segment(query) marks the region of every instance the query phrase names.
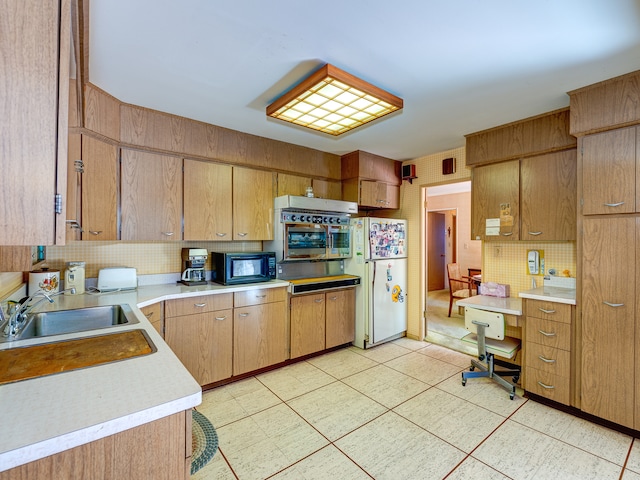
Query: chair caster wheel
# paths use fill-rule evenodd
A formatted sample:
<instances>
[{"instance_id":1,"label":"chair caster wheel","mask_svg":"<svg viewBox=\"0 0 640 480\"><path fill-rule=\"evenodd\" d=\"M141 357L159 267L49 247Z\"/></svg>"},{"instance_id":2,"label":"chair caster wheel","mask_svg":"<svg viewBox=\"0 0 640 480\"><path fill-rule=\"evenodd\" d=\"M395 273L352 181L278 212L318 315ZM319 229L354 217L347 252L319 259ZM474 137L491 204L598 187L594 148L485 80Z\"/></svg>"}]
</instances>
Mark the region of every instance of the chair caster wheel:
<instances>
[{"instance_id":1,"label":"chair caster wheel","mask_svg":"<svg viewBox=\"0 0 640 480\"><path fill-rule=\"evenodd\" d=\"M519 376L515 376L512 378L513 382L514 383L518 383L519 379Z\"/></svg>"},{"instance_id":2,"label":"chair caster wheel","mask_svg":"<svg viewBox=\"0 0 640 480\"><path fill-rule=\"evenodd\" d=\"M514 400L515 394L513 393L511 393L509 394L510 400Z\"/></svg>"},{"instance_id":3,"label":"chair caster wheel","mask_svg":"<svg viewBox=\"0 0 640 480\"><path fill-rule=\"evenodd\" d=\"M475 369L475 365L474 367L473 365L469 367L469 371L474 371Z\"/></svg>"}]
</instances>

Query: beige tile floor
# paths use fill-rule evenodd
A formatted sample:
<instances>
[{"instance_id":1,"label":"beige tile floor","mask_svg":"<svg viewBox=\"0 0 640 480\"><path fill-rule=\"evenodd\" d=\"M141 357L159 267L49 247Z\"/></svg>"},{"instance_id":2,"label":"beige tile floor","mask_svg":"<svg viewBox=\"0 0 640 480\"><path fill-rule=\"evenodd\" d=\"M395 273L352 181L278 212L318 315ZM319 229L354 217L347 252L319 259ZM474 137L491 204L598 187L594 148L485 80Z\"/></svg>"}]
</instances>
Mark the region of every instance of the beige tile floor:
<instances>
[{"instance_id":1,"label":"beige tile floor","mask_svg":"<svg viewBox=\"0 0 640 480\"><path fill-rule=\"evenodd\" d=\"M434 344L406 339L401 339L364 351L353 346L206 392L198 409L213 422L219 437L219 449L211 463L195 474L193 479L258 479L291 480L333 479L537 479L609 479L640 480L640 443L630 437L539 404L520 396L511 402L506 391L488 379L470 379L465 387L461 387L460 372L468 366L469 356Z\"/></svg>"}]
</instances>

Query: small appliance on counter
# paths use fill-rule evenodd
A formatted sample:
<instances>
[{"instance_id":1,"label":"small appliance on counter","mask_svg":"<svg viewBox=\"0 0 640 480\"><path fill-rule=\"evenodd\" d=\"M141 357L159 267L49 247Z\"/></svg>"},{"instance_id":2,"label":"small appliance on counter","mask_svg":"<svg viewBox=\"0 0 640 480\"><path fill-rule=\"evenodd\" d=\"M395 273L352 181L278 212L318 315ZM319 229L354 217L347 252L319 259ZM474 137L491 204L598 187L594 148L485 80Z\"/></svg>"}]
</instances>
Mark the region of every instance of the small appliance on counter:
<instances>
[{"instance_id":1,"label":"small appliance on counter","mask_svg":"<svg viewBox=\"0 0 640 480\"><path fill-rule=\"evenodd\" d=\"M41 290L48 294L51 293L55 293L59 291L60 279L60 270L45 268L40 269L29 272L28 293L30 295L34 294L36 291Z\"/></svg>"},{"instance_id":2,"label":"small appliance on counter","mask_svg":"<svg viewBox=\"0 0 640 480\"><path fill-rule=\"evenodd\" d=\"M137 289L137 271L135 268L127 267L109 267L98 270L97 290L102 293L111 292L115 292L133 290Z\"/></svg>"},{"instance_id":3,"label":"small appliance on counter","mask_svg":"<svg viewBox=\"0 0 640 480\"><path fill-rule=\"evenodd\" d=\"M207 250L202 248L183 248L182 251L183 271L180 283L188 286L201 285L206 285L205 264L208 257Z\"/></svg>"},{"instance_id":4,"label":"small appliance on counter","mask_svg":"<svg viewBox=\"0 0 640 480\"><path fill-rule=\"evenodd\" d=\"M85 262L81 261L71 261L66 263L65 278L65 282L64 287L66 291L72 288L75 289L73 294L81 294L85 293ZM70 291L64 294L71 294Z\"/></svg>"},{"instance_id":5,"label":"small appliance on counter","mask_svg":"<svg viewBox=\"0 0 640 480\"><path fill-rule=\"evenodd\" d=\"M265 282L276 278L276 256L274 252L244 252L234 253L212 252L212 281L224 285L233 285L249 283Z\"/></svg>"}]
</instances>

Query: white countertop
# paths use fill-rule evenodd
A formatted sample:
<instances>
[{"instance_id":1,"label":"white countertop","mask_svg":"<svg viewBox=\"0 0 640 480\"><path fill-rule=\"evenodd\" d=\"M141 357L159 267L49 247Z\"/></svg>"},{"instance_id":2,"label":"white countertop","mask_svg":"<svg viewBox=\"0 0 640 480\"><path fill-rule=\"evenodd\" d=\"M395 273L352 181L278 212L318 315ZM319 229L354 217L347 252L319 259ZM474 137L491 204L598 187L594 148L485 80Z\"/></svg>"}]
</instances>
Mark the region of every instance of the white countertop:
<instances>
[{"instance_id":1,"label":"white countertop","mask_svg":"<svg viewBox=\"0 0 640 480\"><path fill-rule=\"evenodd\" d=\"M138 308L169 299L266 288L287 287L289 282L274 280L265 283L230 286L213 284L189 287L179 284L140 287L134 291L94 295L63 295L55 297L54 304L42 303L38 311L77 308L101 305L130 304L140 323L91 331L10 342L0 343L0 349L14 348L23 346L143 328L158 350L151 354L111 363L7 384L0 386L0 472L39 459L191 408L201 403L201 388Z\"/></svg>"},{"instance_id":2,"label":"white countertop","mask_svg":"<svg viewBox=\"0 0 640 480\"><path fill-rule=\"evenodd\" d=\"M508 297L504 298L482 295L476 295L469 298L462 299L457 301L456 305L464 307L466 306L483 310L493 311L494 312L519 316L522 316L522 302L521 298L513 297Z\"/></svg>"},{"instance_id":3,"label":"white countertop","mask_svg":"<svg viewBox=\"0 0 640 480\"><path fill-rule=\"evenodd\" d=\"M543 286L540 287L521 292L519 293L519 297L567 304L576 305L576 290L574 289L551 286Z\"/></svg>"}]
</instances>

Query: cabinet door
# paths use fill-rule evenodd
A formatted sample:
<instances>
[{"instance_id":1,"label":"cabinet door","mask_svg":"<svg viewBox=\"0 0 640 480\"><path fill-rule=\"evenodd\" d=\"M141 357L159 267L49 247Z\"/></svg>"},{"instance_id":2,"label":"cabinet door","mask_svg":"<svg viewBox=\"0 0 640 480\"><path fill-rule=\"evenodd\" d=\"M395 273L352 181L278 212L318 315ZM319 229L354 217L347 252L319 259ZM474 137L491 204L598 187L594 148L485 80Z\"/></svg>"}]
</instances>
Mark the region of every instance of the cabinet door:
<instances>
[{"instance_id":1,"label":"cabinet door","mask_svg":"<svg viewBox=\"0 0 640 480\"><path fill-rule=\"evenodd\" d=\"M287 319L285 302L272 303L238 308L234 308L233 351L233 374L238 375L285 361L287 357Z\"/></svg>"},{"instance_id":2,"label":"cabinet door","mask_svg":"<svg viewBox=\"0 0 640 480\"><path fill-rule=\"evenodd\" d=\"M312 186L312 180L307 177L285 174L280 173L277 177L277 196L289 195L302 196L306 194L307 187Z\"/></svg>"},{"instance_id":3,"label":"cabinet door","mask_svg":"<svg viewBox=\"0 0 640 480\"><path fill-rule=\"evenodd\" d=\"M163 315L164 307L164 302L160 302L144 307L140 307L141 311L159 334L164 338L164 313Z\"/></svg>"},{"instance_id":4,"label":"cabinet door","mask_svg":"<svg viewBox=\"0 0 640 480\"><path fill-rule=\"evenodd\" d=\"M70 22L69 2L41 2L33 0L10 0L1 2L0 33L2 40L0 95L0 168L2 175L2 186L0 190L0 216L2 223L0 230L0 245L52 245L57 242L64 244L65 234L65 214L56 215L54 209L55 194L66 192L67 160L68 89ZM59 219L61 223L59 232L55 227Z\"/></svg>"},{"instance_id":5,"label":"cabinet door","mask_svg":"<svg viewBox=\"0 0 640 480\"><path fill-rule=\"evenodd\" d=\"M320 293L312 295L297 296L291 297L290 310L290 357L295 358L320 351L325 349L325 293Z\"/></svg>"},{"instance_id":6,"label":"cabinet door","mask_svg":"<svg viewBox=\"0 0 640 480\"><path fill-rule=\"evenodd\" d=\"M587 218L583 219L582 298L582 346L581 409L589 413L634 429L635 357L635 309L636 268L633 259L637 255L636 218L602 218Z\"/></svg>"},{"instance_id":7,"label":"cabinet door","mask_svg":"<svg viewBox=\"0 0 640 480\"><path fill-rule=\"evenodd\" d=\"M233 239L242 241L253 240L272 240L274 233L273 229L274 215L274 199L273 176L271 172L234 167L233 172Z\"/></svg>"},{"instance_id":8,"label":"cabinet door","mask_svg":"<svg viewBox=\"0 0 640 480\"><path fill-rule=\"evenodd\" d=\"M232 208L230 200L232 196L232 166L185 159L184 164L184 240L201 240L232 241Z\"/></svg>"},{"instance_id":9,"label":"cabinet door","mask_svg":"<svg viewBox=\"0 0 640 480\"><path fill-rule=\"evenodd\" d=\"M520 164L521 212L521 227L520 240L561 241L576 240L576 200L577 192L576 187L577 175L576 168L577 162L576 149L523 159Z\"/></svg>"},{"instance_id":10,"label":"cabinet door","mask_svg":"<svg viewBox=\"0 0 640 480\"><path fill-rule=\"evenodd\" d=\"M165 340L172 350L200 385L206 385L232 376L233 314L232 309L177 317L165 318Z\"/></svg>"},{"instance_id":11,"label":"cabinet door","mask_svg":"<svg viewBox=\"0 0 640 480\"><path fill-rule=\"evenodd\" d=\"M472 239L479 240L519 240L519 161L515 160L507 162L476 167L472 171ZM498 219L500 224L499 235L486 235L486 219Z\"/></svg>"},{"instance_id":12,"label":"cabinet door","mask_svg":"<svg viewBox=\"0 0 640 480\"><path fill-rule=\"evenodd\" d=\"M400 208L400 187L395 185L385 184L385 200L386 204L385 208L396 209Z\"/></svg>"},{"instance_id":13,"label":"cabinet door","mask_svg":"<svg viewBox=\"0 0 640 480\"><path fill-rule=\"evenodd\" d=\"M355 289L344 289L326 293L326 348L329 348L347 343L353 342L355 337Z\"/></svg>"},{"instance_id":14,"label":"cabinet door","mask_svg":"<svg viewBox=\"0 0 640 480\"><path fill-rule=\"evenodd\" d=\"M121 240L181 240L182 206L182 159L174 157L129 150L122 150L122 158L121 177L122 215Z\"/></svg>"},{"instance_id":15,"label":"cabinet door","mask_svg":"<svg viewBox=\"0 0 640 480\"><path fill-rule=\"evenodd\" d=\"M399 187L394 185L374 181L362 180L360 182L360 198L359 205L380 208L398 208L399 198Z\"/></svg>"},{"instance_id":16,"label":"cabinet door","mask_svg":"<svg viewBox=\"0 0 640 480\"><path fill-rule=\"evenodd\" d=\"M329 199L342 200L342 183L338 181L329 181L316 179L312 179L312 183L314 195L319 198L325 198Z\"/></svg>"},{"instance_id":17,"label":"cabinet door","mask_svg":"<svg viewBox=\"0 0 640 480\"><path fill-rule=\"evenodd\" d=\"M118 174L117 147L115 146L87 136L82 136L82 158L84 169L81 186L82 210L81 224L83 229L82 240L117 240Z\"/></svg>"},{"instance_id":18,"label":"cabinet door","mask_svg":"<svg viewBox=\"0 0 640 480\"><path fill-rule=\"evenodd\" d=\"M582 213L586 215L595 214L605 214L632 213L636 211L636 127L631 127L585 136L582 140L582 164L583 198Z\"/></svg>"}]
</instances>

